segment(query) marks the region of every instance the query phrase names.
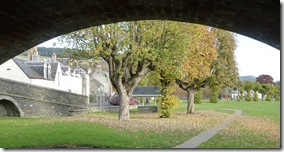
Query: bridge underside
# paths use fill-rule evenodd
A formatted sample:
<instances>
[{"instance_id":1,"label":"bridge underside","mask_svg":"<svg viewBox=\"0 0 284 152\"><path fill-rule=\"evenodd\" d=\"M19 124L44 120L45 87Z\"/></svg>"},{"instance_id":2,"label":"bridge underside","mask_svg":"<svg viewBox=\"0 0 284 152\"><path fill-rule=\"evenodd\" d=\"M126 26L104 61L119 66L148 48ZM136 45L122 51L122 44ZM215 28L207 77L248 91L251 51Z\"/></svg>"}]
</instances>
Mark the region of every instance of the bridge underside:
<instances>
[{"instance_id":1,"label":"bridge underside","mask_svg":"<svg viewBox=\"0 0 284 152\"><path fill-rule=\"evenodd\" d=\"M228 30L253 38L272 46L280 50L280 2L275 0L183 0L156 0L152 1L146 0L49 0L45 1L33 0L9 0L1 2L0 13L0 64L28 49L36 45L55 37L77 30L97 25L122 21L151 19L172 20L203 24Z\"/></svg>"},{"instance_id":2,"label":"bridge underside","mask_svg":"<svg viewBox=\"0 0 284 152\"><path fill-rule=\"evenodd\" d=\"M20 113L18 108L10 101L6 100L0 100L0 116L13 116L20 117Z\"/></svg>"}]
</instances>

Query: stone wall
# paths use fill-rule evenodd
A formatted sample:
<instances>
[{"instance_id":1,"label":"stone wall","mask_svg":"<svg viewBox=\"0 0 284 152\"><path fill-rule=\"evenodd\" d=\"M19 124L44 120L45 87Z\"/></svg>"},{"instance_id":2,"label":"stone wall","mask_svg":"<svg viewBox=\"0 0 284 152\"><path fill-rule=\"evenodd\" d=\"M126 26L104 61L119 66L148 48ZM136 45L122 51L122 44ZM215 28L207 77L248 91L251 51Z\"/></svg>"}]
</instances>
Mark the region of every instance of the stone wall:
<instances>
[{"instance_id":1,"label":"stone wall","mask_svg":"<svg viewBox=\"0 0 284 152\"><path fill-rule=\"evenodd\" d=\"M154 113L158 112L158 110L157 106L138 106L138 113Z\"/></svg>"},{"instance_id":2,"label":"stone wall","mask_svg":"<svg viewBox=\"0 0 284 152\"><path fill-rule=\"evenodd\" d=\"M98 107L99 106L95 107L91 107L89 108L89 112L119 112L119 106L104 106ZM133 109L137 108L137 105L129 105L129 109Z\"/></svg>"},{"instance_id":3,"label":"stone wall","mask_svg":"<svg viewBox=\"0 0 284 152\"><path fill-rule=\"evenodd\" d=\"M18 108L20 112L21 117L41 117L60 116L73 115L73 111L87 111L88 107L87 108L88 102L88 97L58 90L46 88L28 84L12 81L4 79L0 79L0 100L8 100L14 103Z\"/></svg>"}]
</instances>

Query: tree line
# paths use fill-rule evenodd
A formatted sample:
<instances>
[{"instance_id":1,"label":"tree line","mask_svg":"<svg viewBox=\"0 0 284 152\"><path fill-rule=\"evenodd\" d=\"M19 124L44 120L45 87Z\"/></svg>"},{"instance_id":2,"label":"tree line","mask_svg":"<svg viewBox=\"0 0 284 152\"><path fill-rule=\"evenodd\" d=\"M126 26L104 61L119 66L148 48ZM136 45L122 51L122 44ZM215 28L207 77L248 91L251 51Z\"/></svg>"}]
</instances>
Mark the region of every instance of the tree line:
<instances>
[{"instance_id":1,"label":"tree line","mask_svg":"<svg viewBox=\"0 0 284 152\"><path fill-rule=\"evenodd\" d=\"M280 86L280 82L281 81L273 83L273 79L270 75L262 74L256 78L256 82L251 81L247 81L241 82L241 80L238 84L238 87L240 94L238 97L238 100L253 101L257 101L259 100L258 95L258 93L260 93L263 101L270 101L274 100L276 101L280 101L280 90L281 92ZM246 92L245 96L244 97L244 92ZM252 94L253 91L253 96Z\"/></svg>"},{"instance_id":2,"label":"tree line","mask_svg":"<svg viewBox=\"0 0 284 152\"><path fill-rule=\"evenodd\" d=\"M54 52L57 56L63 57L62 56L65 52L66 49L64 48L59 48L43 47L37 47L38 54L41 56L51 57ZM28 51L26 51L21 54L21 55L26 56L28 55Z\"/></svg>"},{"instance_id":3,"label":"tree line","mask_svg":"<svg viewBox=\"0 0 284 152\"><path fill-rule=\"evenodd\" d=\"M136 85L143 82L147 86L158 82L161 87L161 91L162 97L158 100L161 110L161 117L169 117L173 108L178 105L179 99L173 95L173 85L176 85L187 92L188 108L187 113L191 115L194 111L194 96L197 91L206 86L210 86L212 91L212 102L217 102L216 95L221 88L228 87L233 87L237 84L239 76L234 55L234 51L236 47L235 35L233 33L219 29L201 25L169 21L153 21L139 21L123 22L98 26L70 33L61 37L61 42L71 45L74 50L65 52L65 54L74 60L82 60L103 58L109 64L109 74L111 82L120 97L119 114L119 120L129 120L129 99Z\"/></svg>"}]
</instances>

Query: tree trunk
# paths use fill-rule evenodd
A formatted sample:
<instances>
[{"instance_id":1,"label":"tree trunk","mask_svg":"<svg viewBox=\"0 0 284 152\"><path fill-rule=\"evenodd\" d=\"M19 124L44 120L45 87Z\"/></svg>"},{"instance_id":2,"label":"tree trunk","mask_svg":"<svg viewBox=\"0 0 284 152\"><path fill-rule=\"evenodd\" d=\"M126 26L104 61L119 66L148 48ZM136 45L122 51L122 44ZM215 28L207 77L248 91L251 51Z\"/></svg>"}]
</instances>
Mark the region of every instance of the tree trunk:
<instances>
[{"instance_id":1,"label":"tree trunk","mask_svg":"<svg viewBox=\"0 0 284 152\"><path fill-rule=\"evenodd\" d=\"M130 119L129 112L129 104L130 98L124 90L123 90L119 92L120 99L119 112L119 116L118 120L128 120Z\"/></svg>"},{"instance_id":2,"label":"tree trunk","mask_svg":"<svg viewBox=\"0 0 284 152\"><path fill-rule=\"evenodd\" d=\"M188 89L187 92L187 103L188 101L187 108L187 114L193 114L194 112L194 98L195 90L193 89Z\"/></svg>"}]
</instances>

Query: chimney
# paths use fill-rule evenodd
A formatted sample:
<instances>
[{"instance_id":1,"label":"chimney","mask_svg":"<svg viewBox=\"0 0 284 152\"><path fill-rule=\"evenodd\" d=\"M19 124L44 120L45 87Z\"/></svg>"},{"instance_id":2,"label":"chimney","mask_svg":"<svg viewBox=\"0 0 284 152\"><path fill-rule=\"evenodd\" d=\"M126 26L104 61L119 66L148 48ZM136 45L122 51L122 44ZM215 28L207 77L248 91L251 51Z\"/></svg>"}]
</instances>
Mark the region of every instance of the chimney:
<instances>
[{"instance_id":1,"label":"chimney","mask_svg":"<svg viewBox=\"0 0 284 152\"><path fill-rule=\"evenodd\" d=\"M41 56L37 55L32 55L32 61L40 62L39 61L39 57Z\"/></svg>"},{"instance_id":2,"label":"chimney","mask_svg":"<svg viewBox=\"0 0 284 152\"><path fill-rule=\"evenodd\" d=\"M38 55L37 46L33 47L28 50L28 60L33 61L33 55Z\"/></svg>"},{"instance_id":3,"label":"chimney","mask_svg":"<svg viewBox=\"0 0 284 152\"><path fill-rule=\"evenodd\" d=\"M47 66L47 79L51 79L51 65L49 63Z\"/></svg>"},{"instance_id":4,"label":"chimney","mask_svg":"<svg viewBox=\"0 0 284 152\"><path fill-rule=\"evenodd\" d=\"M52 55L52 60L55 61L56 61L56 54L54 52Z\"/></svg>"}]
</instances>

